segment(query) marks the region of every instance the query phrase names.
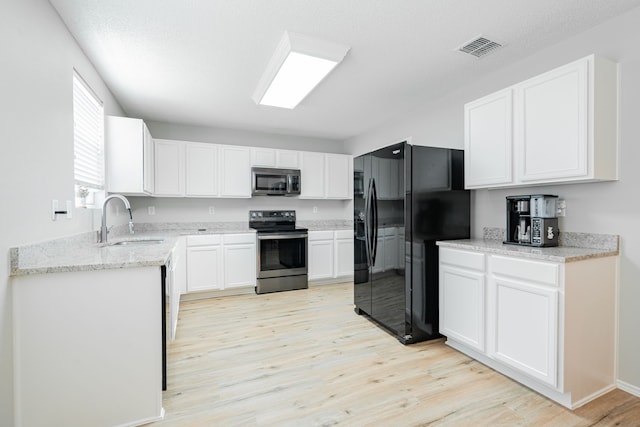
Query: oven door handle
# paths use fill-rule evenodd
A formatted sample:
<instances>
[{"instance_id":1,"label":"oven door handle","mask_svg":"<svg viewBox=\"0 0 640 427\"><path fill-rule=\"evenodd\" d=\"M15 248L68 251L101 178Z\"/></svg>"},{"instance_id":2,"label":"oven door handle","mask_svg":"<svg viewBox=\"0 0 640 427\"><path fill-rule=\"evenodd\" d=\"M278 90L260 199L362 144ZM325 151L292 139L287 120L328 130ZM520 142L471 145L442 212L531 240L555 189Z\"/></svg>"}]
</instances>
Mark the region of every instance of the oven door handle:
<instances>
[{"instance_id":1,"label":"oven door handle","mask_svg":"<svg viewBox=\"0 0 640 427\"><path fill-rule=\"evenodd\" d=\"M284 239L305 238L309 237L307 233L286 233L284 234L266 234L262 235L258 234L257 239L260 240L267 240Z\"/></svg>"}]
</instances>

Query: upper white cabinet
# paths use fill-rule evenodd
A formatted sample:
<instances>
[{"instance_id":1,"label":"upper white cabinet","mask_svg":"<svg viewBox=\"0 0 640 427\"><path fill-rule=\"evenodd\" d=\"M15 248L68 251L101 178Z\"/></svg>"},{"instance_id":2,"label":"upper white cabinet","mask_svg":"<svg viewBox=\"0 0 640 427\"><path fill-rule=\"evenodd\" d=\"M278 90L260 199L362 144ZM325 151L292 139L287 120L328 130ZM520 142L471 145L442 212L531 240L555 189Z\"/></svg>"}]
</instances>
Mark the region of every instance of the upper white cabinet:
<instances>
[{"instance_id":1,"label":"upper white cabinet","mask_svg":"<svg viewBox=\"0 0 640 427\"><path fill-rule=\"evenodd\" d=\"M215 144L199 143L186 143L185 146L185 179L186 183L185 190L185 195L189 196L197 197L218 196L218 189L219 170L218 161L218 148Z\"/></svg>"},{"instance_id":2,"label":"upper white cabinet","mask_svg":"<svg viewBox=\"0 0 640 427\"><path fill-rule=\"evenodd\" d=\"M334 154L310 152L300 152L301 166L301 193L300 198L313 199L352 199L353 173L352 156L339 154Z\"/></svg>"},{"instance_id":3,"label":"upper white cabinet","mask_svg":"<svg viewBox=\"0 0 640 427\"><path fill-rule=\"evenodd\" d=\"M255 147L251 148L251 165L261 167L272 167L292 169L299 169L299 152L292 150L283 150Z\"/></svg>"},{"instance_id":4,"label":"upper white cabinet","mask_svg":"<svg viewBox=\"0 0 640 427\"><path fill-rule=\"evenodd\" d=\"M348 155L336 154L325 154L325 161L326 197L333 199L352 199L352 188L353 179L352 166L352 157Z\"/></svg>"},{"instance_id":5,"label":"upper white cabinet","mask_svg":"<svg viewBox=\"0 0 640 427\"><path fill-rule=\"evenodd\" d=\"M251 151L249 147L245 147L224 145L219 145L220 165L220 197L247 198L251 198Z\"/></svg>"},{"instance_id":6,"label":"upper white cabinet","mask_svg":"<svg viewBox=\"0 0 640 427\"><path fill-rule=\"evenodd\" d=\"M161 196L172 196L177 197L184 196L185 190L184 161L184 144L178 141L164 140L155 140L155 189L154 194Z\"/></svg>"},{"instance_id":7,"label":"upper white cabinet","mask_svg":"<svg viewBox=\"0 0 640 427\"><path fill-rule=\"evenodd\" d=\"M617 180L617 112L618 108L617 63L591 55L465 105L465 188L479 188L609 180Z\"/></svg>"},{"instance_id":8,"label":"upper white cabinet","mask_svg":"<svg viewBox=\"0 0 640 427\"><path fill-rule=\"evenodd\" d=\"M512 183L512 149L513 145L512 114L513 103L512 98L513 89L509 88L465 105L465 179L467 188L504 185Z\"/></svg>"},{"instance_id":9,"label":"upper white cabinet","mask_svg":"<svg viewBox=\"0 0 640 427\"><path fill-rule=\"evenodd\" d=\"M301 193L300 198L325 198L325 154L313 152L301 152Z\"/></svg>"},{"instance_id":10,"label":"upper white cabinet","mask_svg":"<svg viewBox=\"0 0 640 427\"><path fill-rule=\"evenodd\" d=\"M106 181L108 192L130 195L148 195L154 193L154 151L153 140L147 127L141 119L107 116L105 120Z\"/></svg>"}]
</instances>

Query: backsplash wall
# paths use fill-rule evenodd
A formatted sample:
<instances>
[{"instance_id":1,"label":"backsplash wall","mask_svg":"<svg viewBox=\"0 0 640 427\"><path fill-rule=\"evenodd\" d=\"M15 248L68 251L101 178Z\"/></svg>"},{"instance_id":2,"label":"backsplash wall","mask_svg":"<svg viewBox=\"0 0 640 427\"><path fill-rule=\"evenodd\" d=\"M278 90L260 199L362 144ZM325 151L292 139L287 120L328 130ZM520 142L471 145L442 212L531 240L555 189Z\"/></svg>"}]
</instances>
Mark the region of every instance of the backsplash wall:
<instances>
[{"instance_id":1,"label":"backsplash wall","mask_svg":"<svg viewBox=\"0 0 640 427\"><path fill-rule=\"evenodd\" d=\"M132 207L134 223L139 222L206 222L229 221L248 221L248 210L295 210L297 220L353 220L352 200L312 200L284 197L256 197L245 199L181 198L129 197ZM155 207L155 215L149 215L149 206ZM209 213L210 206L214 208L214 214ZM124 212L120 210L119 214L124 217ZM314 206L318 211L314 214Z\"/></svg>"}]
</instances>

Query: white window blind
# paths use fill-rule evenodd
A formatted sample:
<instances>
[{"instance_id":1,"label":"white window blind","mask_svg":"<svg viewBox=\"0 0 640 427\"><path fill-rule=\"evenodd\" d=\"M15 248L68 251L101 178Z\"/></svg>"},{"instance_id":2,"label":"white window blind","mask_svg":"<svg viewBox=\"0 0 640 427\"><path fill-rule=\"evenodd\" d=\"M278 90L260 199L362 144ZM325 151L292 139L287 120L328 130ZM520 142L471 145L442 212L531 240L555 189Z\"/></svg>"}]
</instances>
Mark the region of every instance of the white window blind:
<instances>
[{"instance_id":1,"label":"white window blind","mask_svg":"<svg viewBox=\"0 0 640 427\"><path fill-rule=\"evenodd\" d=\"M102 190L104 186L104 114L103 103L93 92L79 75L74 70L73 81L73 106L74 128L74 176L76 188L82 187L92 190Z\"/></svg>"}]
</instances>

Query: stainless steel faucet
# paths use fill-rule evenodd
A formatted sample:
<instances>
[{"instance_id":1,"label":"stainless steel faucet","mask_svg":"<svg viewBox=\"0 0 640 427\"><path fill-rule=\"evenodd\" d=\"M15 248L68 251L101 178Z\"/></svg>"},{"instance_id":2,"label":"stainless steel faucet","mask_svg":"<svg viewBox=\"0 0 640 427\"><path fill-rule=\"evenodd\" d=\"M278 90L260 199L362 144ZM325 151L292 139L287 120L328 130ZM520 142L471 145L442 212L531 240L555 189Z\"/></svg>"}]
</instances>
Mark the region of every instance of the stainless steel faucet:
<instances>
[{"instance_id":1,"label":"stainless steel faucet","mask_svg":"<svg viewBox=\"0 0 640 427\"><path fill-rule=\"evenodd\" d=\"M103 202L102 209L102 217L101 228L98 234L98 243L107 243L108 239L108 234L109 230L106 224L106 218L107 214L106 207L109 201L110 200L116 198L121 200L124 204L129 213L130 218L129 223L129 230L130 234L134 234L132 217L132 213L129 201L125 197L117 194L113 194L106 197Z\"/></svg>"}]
</instances>

